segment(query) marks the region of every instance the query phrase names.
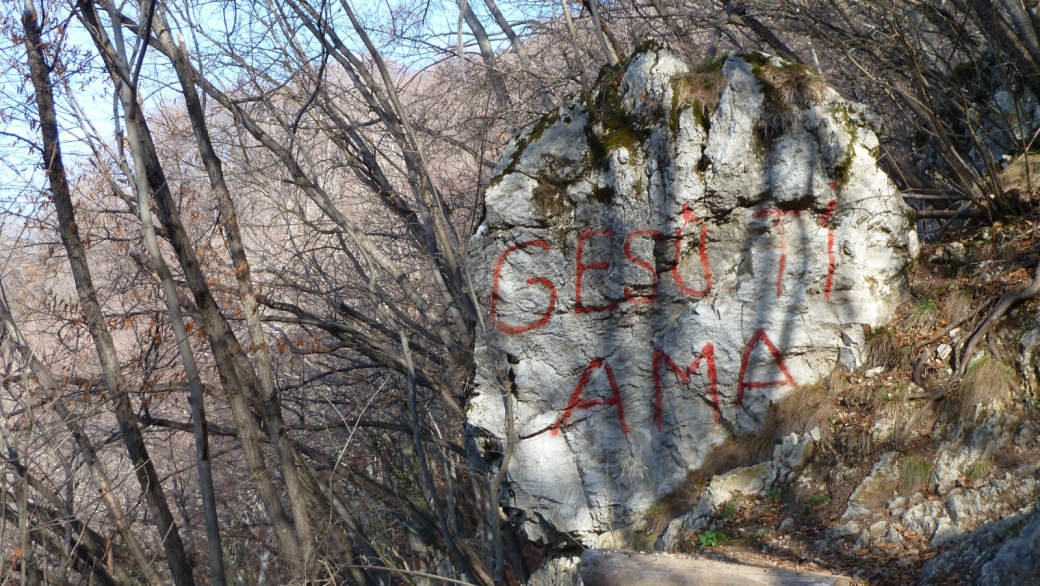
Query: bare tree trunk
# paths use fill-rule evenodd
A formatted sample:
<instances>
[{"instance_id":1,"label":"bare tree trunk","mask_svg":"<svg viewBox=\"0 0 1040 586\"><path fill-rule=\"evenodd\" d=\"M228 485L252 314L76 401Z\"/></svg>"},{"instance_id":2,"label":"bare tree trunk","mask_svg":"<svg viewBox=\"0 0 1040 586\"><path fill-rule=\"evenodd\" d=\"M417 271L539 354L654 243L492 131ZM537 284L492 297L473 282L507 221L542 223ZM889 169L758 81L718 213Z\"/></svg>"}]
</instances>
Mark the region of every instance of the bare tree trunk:
<instances>
[{"instance_id":1,"label":"bare tree trunk","mask_svg":"<svg viewBox=\"0 0 1040 586\"><path fill-rule=\"evenodd\" d=\"M789 61L797 63L803 63L803 60L792 50L766 25L749 13L747 6L742 3L735 3L728 0L725 4L725 9L727 13L738 16L755 34L756 36L768 45L782 58Z\"/></svg>"},{"instance_id":2,"label":"bare tree trunk","mask_svg":"<svg viewBox=\"0 0 1040 586\"><path fill-rule=\"evenodd\" d=\"M165 23L157 19L157 37L167 48L167 53L178 75L197 146L216 198L228 249L231 255L235 277L239 286L242 308L252 343L255 369L262 394L260 398L267 406L268 431L277 445L282 461L282 471L292 508L295 525L303 551L305 565L311 557L312 531L304 488L302 488L296 453L283 436L284 424L275 385L274 373L259 314L259 308L252 282L250 266L246 254L234 204L225 180L220 160L213 146L205 120L205 114L192 76L186 48L180 44L175 44Z\"/></svg>"},{"instance_id":3,"label":"bare tree trunk","mask_svg":"<svg viewBox=\"0 0 1040 586\"><path fill-rule=\"evenodd\" d=\"M531 65L529 56L527 54L519 37L511 25L501 11L494 0L484 0L484 2L495 21L508 39L513 48L526 65Z\"/></svg>"},{"instance_id":4,"label":"bare tree trunk","mask_svg":"<svg viewBox=\"0 0 1040 586\"><path fill-rule=\"evenodd\" d=\"M44 159L62 241L68 256L85 320L95 344L119 426L139 483L146 497L161 536L174 583L180 586L194 586L194 578L181 538L162 489L162 485L149 454L133 412L128 393L131 387L124 378L115 347L104 320L93 284L83 245L79 235L64 167L62 162L57 121L48 69L42 53L42 43L35 13L30 0L26 0L26 7L23 17L29 65L37 102L44 145ZM150 583L160 584L161 580L144 557L141 569Z\"/></svg>"},{"instance_id":5,"label":"bare tree trunk","mask_svg":"<svg viewBox=\"0 0 1040 586\"><path fill-rule=\"evenodd\" d=\"M501 72L498 67L496 57L485 29L469 5L469 0L456 0L466 22L478 45L485 67L489 81L495 93L499 106L504 109L508 109L512 104Z\"/></svg>"},{"instance_id":6,"label":"bare tree trunk","mask_svg":"<svg viewBox=\"0 0 1040 586\"><path fill-rule=\"evenodd\" d=\"M147 188L154 198L160 220L177 256L185 278L206 325L205 330L213 352L219 375L235 420L248 464L267 513L271 519L286 559L298 577L302 579L306 562L295 531L271 479L258 439L259 431L249 405L242 376L255 380L253 369L216 304L183 226L144 117L130 86L126 85L120 95L138 175L147 179ZM79 5L96 47L104 59L114 83L123 84L126 59L120 56L117 48L122 45L121 17L111 5L115 48L109 42L98 20L93 0L81 0ZM266 410L263 405L258 405L263 415ZM236 367L242 367L241 375Z\"/></svg>"},{"instance_id":7,"label":"bare tree trunk","mask_svg":"<svg viewBox=\"0 0 1040 586\"><path fill-rule=\"evenodd\" d=\"M571 14L568 0L560 0L562 12L568 32L572 50L576 59L580 54L580 49L578 44L577 37ZM587 91L591 86L584 71L584 67L578 66L579 70L582 88Z\"/></svg>"},{"instance_id":8,"label":"bare tree trunk","mask_svg":"<svg viewBox=\"0 0 1040 586\"><path fill-rule=\"evenodd\" d=\"M589 10L593 17L595 33L601 47L606 57L608 64L613 66L619 64L619 56L620 50L615 48L608 40L606 32L606 23L602 21L599 10L598 0L582 0L584 4Z\"/></svg>"},{"instance_id":9,"label":"bare tree trunk","mask_svg":"<svg viewBox=\"0 0 1040 586\"><path fill-rule=\"evenodd\" d=\"M159 247L151 214L151 204L146 174L142 172L141 164L144 159L137 134L137 126L128 122L129 147L138 171L136 178L137 209L141 223L143 238L154 268L162 287L172 327L188 383L193 424L200 495L203 505L209 556L210 579L215 586L226 585L219 522L217 515L207 433L203 385L182 315L177 286ZM120 91L125 107L126 99L133 99L134 88L127 84L123 84ZM128 66L123 73L129 74Z\"/></svg>"}]
</instances>

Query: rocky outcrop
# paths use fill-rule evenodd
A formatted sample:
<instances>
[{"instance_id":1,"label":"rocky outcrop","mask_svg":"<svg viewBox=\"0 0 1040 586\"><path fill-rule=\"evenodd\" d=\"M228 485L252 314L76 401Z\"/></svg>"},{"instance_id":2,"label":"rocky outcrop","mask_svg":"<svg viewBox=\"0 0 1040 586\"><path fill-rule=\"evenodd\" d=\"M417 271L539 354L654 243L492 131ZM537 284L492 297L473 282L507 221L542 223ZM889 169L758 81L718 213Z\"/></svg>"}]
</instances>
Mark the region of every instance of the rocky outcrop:
<instances>
[{"instance_id":1,"label":"rocky outcrop","mask_svg":"<svg viewBox=\"0 0 1040 586\"><path fill-rule=\"evenodd\" d=\"M532 574L526 584L528 586L584 586L580 574L580 556L562 556L546 560L539 569Z\"/></svg>"},{"instance_id":2,"label":"rocky outcrop","mask_svg":"<svg viewBox=\"0 0 1040 586\"><path fill-rule=\"evenodd\" d=\"M984 478L965 486L964 479L977 466L999 450L1022 453L1034 446L1036 424L1031 420L1021 421L1010 414L994 413L973 427L963 422L939 448L936 466L931 478L931 487L942 499L933 502L933 511L920 511L914 518L925 530L936 529L930 543L934 547L956 542L956 546L927 563L921 574L921 584L944 584L956 579L965 584L995 585L1014 584L1040 584L1040 506L1036 503L1040 486L1040 462L1027 457L1023 463L1000 474L987 473ZM911 523L905 523L907 527L923 532ZM912 509L904 513L904 524L911 513Z\"/></svg>"},{"instance_id":3,"label":"rocky outcrop","mask_svg":"<svg viewBox=\"0 0 1040 586\"><path fill-rule=\"evenodd\" d=\"M1035 586L1040 585L1040 513L1027 513L987 524L975 531L957 547L938 556L927 564L922 572L921 584L948 584L954 577L961 583L982 586Z\"/></svg>"},{"instance_id":4,"label":"rocky outcrop","mask_svg":"<svg viewBox=\"0 0 1040 586\"><path fill-rule=\"evenodd\" d=\"M883 454L856 487L848 499L845 510L838 520L842 525L829 533L831 537L855 536L858 544L866 547L878 540L877 532L862 532L861 528L869 524L873 527L882 522L899 531L907 530L926 539L933 548L963 539L981 524L1020 513L1035 503L1039 485L1035 475L1040 463L1026 463L996 478L988 473L992 463L987 459L999 449L1007 445L1015 429L1028 427L1016 424L1016 418L1003 414L995 414L973 428L965 424L958 428L951 439L940 445L928 481L929 497L920 492L907 496L893 496L905 491L908 473L906 458L893 451ZM965 477L979 476L978 481L965 483Z\"/></svg>"},{"instance_id":5,"label":"rocky outcrop","mask_svg":"<svg viewBox=\"0 0 1040 586\"><path fill-rule=\"evenodd\" d=\"M844 365L859 365L866 327L886 323L905 292L904 270L918 250L908 209L874 161L878 142L866 111L821 85L802 69L763 55L736 56L691 70L669 50L647 44L623 66L605 72L594 91L548 115L509 146L486 193L486 217L469 244L468 264L487 327L475 343L476 379L468 405L469 443L476 462L493 472L508 462L502 500L528 538L544 543L597 543L596 535L633 524L664 495L677 489L716 446L732 436L758 432L771 403L829 373L840 356Z\"/></svg>"},{"instance_id":6,"label":"rocky outcrop","mask_svg":"<svg viewBox=\"0 0 1040 586\"><path fill-rule=\"evenodd\" d=\"M801 469L811 456L815 444L820 438L818 428L801 437L794 433L784 437L781 443L775 446L772 460L753 466L741 468L713 477L693 510L671 521L660 540L659 549L666 551L675 550L692 532L709 528L719 508L738 496L761 496L774 487L786 485L790 482L794 473Z\"/></svg>"}]
</instances>

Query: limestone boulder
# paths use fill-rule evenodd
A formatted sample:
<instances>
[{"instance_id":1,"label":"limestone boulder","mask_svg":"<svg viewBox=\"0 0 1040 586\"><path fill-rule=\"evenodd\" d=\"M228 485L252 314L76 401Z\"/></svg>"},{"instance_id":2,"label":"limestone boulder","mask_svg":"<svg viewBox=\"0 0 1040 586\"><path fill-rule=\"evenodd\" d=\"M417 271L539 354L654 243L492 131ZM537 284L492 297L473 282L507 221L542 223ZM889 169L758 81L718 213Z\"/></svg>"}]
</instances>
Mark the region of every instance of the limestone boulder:
<instances>
[{"instance_id":1,"label":"limestone boulder","mask_svg":"<svg viewBox=\"0 0 1040 586\"><path fill-rule=\"evenodd\" d=\"M669 50L646 43L624 64L603 74L595 89L542 118L509 146L486 193L486 216L468 245L467 263L484 319L474 347L476 374L468 404L468 440L474 462L494 474L505 464L503 504L529 538L544 543L596 543L597 535L638 523L663 496L679 488L716 446L735 436L758 432L770 406L798 385L814 383L831 371L840 355L859 357L866 329L886 323L906 292L905 270L918 251L912 216L889 179L877 166L873 117L797 67L765 55L736 56L692 69ZM806 85L803 97L790 102L777 87L789 80Z\"/></svg>"}]
</instances>

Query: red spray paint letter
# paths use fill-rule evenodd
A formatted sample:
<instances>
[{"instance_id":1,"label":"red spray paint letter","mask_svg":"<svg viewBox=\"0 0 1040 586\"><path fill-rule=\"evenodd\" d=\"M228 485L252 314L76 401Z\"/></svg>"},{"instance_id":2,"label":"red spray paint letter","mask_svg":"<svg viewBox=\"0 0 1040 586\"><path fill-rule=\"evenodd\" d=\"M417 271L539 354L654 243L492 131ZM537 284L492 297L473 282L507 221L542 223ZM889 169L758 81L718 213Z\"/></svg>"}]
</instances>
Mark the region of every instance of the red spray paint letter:
<instances>
[{"instance_id":1,"label":"red spray paint letter","mask_svg":"<svg viewBox=\"0 0 1040 586\"><path fill-rule=\"evenodd\" d=\"M654 350L652 361L652 373L654 384L654 422L659 432L663 427L663 397L660 364L664 363L676 374L684 385L688 385L693 374L698 374L702 359L707 362L707 381L713 407L714 423L719 425L721 410L718 395L718 387L715 357L713 344L707 342L702 349L700 354L694 358L688 367L684 369L678 366L670 356L662 350L658 349Z\"/></svg>"},{"instance_id":2,"label":"red spray paint letter","mask_svg":"<svg viewBox=\"0 0 1040 586\"><path fill-rule=\"evenodd\" d=\"M797 386L795 381L786 367L782 354L765 332L764 327L756 330L745 346L740 367L736 403L743 408L743 397L746 389L780 386ZM764 344L773 357L778 367L784 376L784 380L747 382L746 378L749 360L753 350L760 342Z\"/></svg>"},{"instance_id":3,"label":"red spray paint letter","mask_svg":"<svg viewBox=\"0 0 1040 586\"><path fill-rule=\"evenodd\" d=\"M674 264L671 271L678 287L684 294L694 297L703 297L710 293L713 283L712 274L707 253L707 241L708 227L699 220L686 203L682 208L683 226L676 229L676 236ZM692 222L700 227L699 252L700 262L703 270L705 281L705 289L695 289L686 286L679 272L679 265L682 249L682 229Z\"/></svg>"},{"instance_id":4,"label":"red spray paint letter","mask_svg":"<svg viewBox=\"0 0 1040 586\"><path fill-rule=\"evenodd\" d=\"M656 271L656 268L652 262L638 257L631 251L631 244L633 239L640 236L648 236L656 240L664 236L661 232L654 230L640 230L631 233L627 236L624 246L624 252L627 258L634 263L650 272L652 277L653 291L650 295L640 296L634 296L628 287L624 288L624 294L628 302L635 304L653 301L657 296L658 275Z\"/></svg>"},{"instance_id":5,"label":"red spray paint letter","mask_svg":"<svg viewBox=\"0 0 1040 586\"><path fill-rule=\"evenodd\" d=\"M835 239L832 224L833 215L836 208L836 200L831 200L828 204L826 213L822 214L818 219L818 224L822 227L826 227L828 231L828 270L825 287L825 295L826 299L830 300L834 273L836 266L836 262L834 248Z\"/></svg>"},{"instance_id":6,"label":"red spray paint letter","mask_svg":"<svg viewBox=\"0 0 1040 586\"><path fill-rule=\"evenodd\" d=\"M554 436L558 435L560 426L568 423L574 409L585 410L595 406L602 405L614 406L617 410L619 422L624 433L628 434L630 430L625 418L621 394L612 369L608 362L602 358L596 358L584 369L564 411L551 428L551 434ZM601 366L605 371L612 393L609 399L598 398L582 400L581 395L593 372Z\"/></svg>"},{"instance_id":7,"label":"red spray paint letter","mask_svg":"<svg viewBox=\"0 0 1040 586\"><path fill-rule=\"evenodd\" d=\"M799 210L787 210L765 209L754 213L753 217L757 218L770 217L776 221L780 243L781 254L778 264L776 291L778 299L782 293L782 284L786 266L786 257L787 239L783 222L784 213L796 216L800 215Z\"/></svg>"},{"instance_id":8,"label":"red spray paint letter","mask_svg":"<svg viewBox=\"0 0 1040 586\"><path fill-rule=\"evenodd\" d=\"M550 299L548 307L543 315L536 321L526 325L518 326L506 324L500 321L497 314L497 304L499 300L499 283L503 265L510 253L532 246L538 247L549 251L551 244L546 240L531 240L507 248L500 256L493 271L492 280L492 290L490 308L491 320L500 331L514 335L540 328L548 322L555 308L557 297L556 287L550 280L543 277L533 277L526 280L526 285L531 286L537 284L541 285L549 289Z\"/></svg>"},{"instance_id":9,"label":"red spray paint letter","mask_svg":"<svg viewBox=\"0 0 1040 586\"><path fill-rule=\"evenodd\" d=\"M612 230L601 230L599 231L587 231L581 232L578 239L576 257L576 297L575 309L576 313L585 313L617 309L619 304L611 303L595 306L585 306L582 297L582 283L585 270L607 270L610 265L609 261L605 261L587 264L584 263L583 254L585 241L594 236L602 236L611 237L617 234Z\"/></svg>"}]
</instances>

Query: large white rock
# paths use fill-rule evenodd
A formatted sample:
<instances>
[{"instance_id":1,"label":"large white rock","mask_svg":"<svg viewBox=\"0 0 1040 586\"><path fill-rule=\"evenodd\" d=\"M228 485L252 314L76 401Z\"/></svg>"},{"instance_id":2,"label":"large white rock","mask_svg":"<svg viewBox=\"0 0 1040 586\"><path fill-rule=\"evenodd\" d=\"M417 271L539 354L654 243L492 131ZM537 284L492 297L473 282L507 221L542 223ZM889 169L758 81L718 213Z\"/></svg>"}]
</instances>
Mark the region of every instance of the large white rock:
<instances>
[{"instance_id":1,"label":"large white rock","mask_svg":"<svg viewBox=\"0 0 1040 586\"><path fill-rule=\"evenodd\" d=\"M904 271L918 249L908 210L873 157L878 142L862 108L827 89L823 98L792 114L794 122L780 137L763 137L762 120L775 106L763 92L762 67L787 67L777 59L757 57L757 67L736 56L725 60L722 97L706 122L675 88L703 83L703 73L689 81L686 64L666 49L651 47L633 56L626 69L608 73L593 93L550 114L509 147L486 194L487 217L469 244L468 263L487 327L475 343L476 379L467 409L471 448L493 474L509 456L501 499L529 538L543 542L594 543L598 534L636 523L662 496L677 489L717 445L735 435L754 433L762 426L770 403L830 372L843 345L862 343L863 327L885 324L905 293Z\"/></svg>"}]
</instances>

